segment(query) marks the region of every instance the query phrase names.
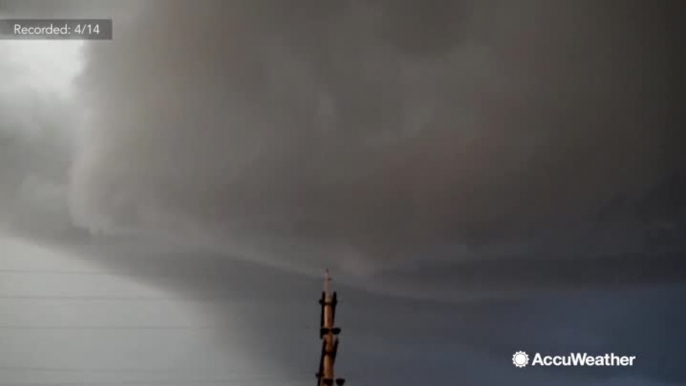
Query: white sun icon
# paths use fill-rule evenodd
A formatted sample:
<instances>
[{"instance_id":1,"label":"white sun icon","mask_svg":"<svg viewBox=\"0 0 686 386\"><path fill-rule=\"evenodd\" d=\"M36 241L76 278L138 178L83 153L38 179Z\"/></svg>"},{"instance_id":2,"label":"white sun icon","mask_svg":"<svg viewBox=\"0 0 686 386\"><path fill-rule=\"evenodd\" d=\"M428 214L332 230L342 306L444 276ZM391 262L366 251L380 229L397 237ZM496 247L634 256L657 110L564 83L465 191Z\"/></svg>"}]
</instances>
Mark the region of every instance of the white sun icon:
<instances>
[{"instance_id":1,"label":"white sun icon","mask_svg":"<svg viewBox=\"0 0 686 386\"><path fill-rule=\"evenodd\" d=\"M512 359L513 363L516 367L521 368L526 367L529 361L529 357L526 353L522 351L518 351L513 355Z\"/></svg>"}]
</instances>

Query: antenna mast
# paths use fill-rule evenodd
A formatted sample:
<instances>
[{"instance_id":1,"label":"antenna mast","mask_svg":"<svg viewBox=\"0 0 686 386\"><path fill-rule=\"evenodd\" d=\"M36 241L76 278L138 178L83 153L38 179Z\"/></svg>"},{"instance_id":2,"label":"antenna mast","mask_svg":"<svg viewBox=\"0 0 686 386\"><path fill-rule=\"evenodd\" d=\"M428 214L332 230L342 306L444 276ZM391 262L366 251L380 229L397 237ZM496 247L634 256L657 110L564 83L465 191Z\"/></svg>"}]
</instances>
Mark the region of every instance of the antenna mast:
<instances>
[{"instance_id":1,"label":"antenna mast","mask_svg":"<svg viewBox=\"0 0 686 386\"><path fill-rule=\"evenodd\" d=\"M339 386L344 385L345 381L343 378L334 378L334 366L339 342L338 337L341 330L334 325L335 311L337 303L337 296L336 292L331 293L330 286L331 279L328 269L325 271L324 284L324 289L319 302L321 306L320 326L320 338L322 341L322 350L320 359L319 370L316 374L317 380L317 386L331 386L335 384Z\"/></svg>"}]
</instances>

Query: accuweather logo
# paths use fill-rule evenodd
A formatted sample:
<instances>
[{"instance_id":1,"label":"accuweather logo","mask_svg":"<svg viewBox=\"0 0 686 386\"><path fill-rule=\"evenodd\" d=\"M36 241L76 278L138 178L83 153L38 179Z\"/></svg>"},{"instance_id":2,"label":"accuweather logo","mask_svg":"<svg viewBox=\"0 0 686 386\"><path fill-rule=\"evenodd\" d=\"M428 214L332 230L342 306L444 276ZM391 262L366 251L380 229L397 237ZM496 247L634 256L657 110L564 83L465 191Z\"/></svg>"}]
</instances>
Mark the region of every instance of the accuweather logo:
<instances>
[{"instance_id":1,"label":"accuweather logo","mask_svg":"<svg viewBox=\"0 0 686 386\"><path fill-rule=\"evenodd\" d=\"M534 366L550 367L573 366L613 367L615 366L622 367L634 366L635 356L619 356L612 353L601 355L590 355L586 353L573 353L563 356L552 356L536 353L531 361L528 354L522 351L516 351L512 357L513 364L518 368L523 368L529 365Z\"/></svg>"},{"instance_id":2,"label":"accuweather logo","mask_svg":"<svg viewBox=\"0 0 686 386\"><path fill-rule=\"evenodd\" d=\"M516 367L521 368L526 367L529 361L529 357L526 353L522 351L519 351L514 354L512 359L513 363Z\"/></svg>"}]
</instances>

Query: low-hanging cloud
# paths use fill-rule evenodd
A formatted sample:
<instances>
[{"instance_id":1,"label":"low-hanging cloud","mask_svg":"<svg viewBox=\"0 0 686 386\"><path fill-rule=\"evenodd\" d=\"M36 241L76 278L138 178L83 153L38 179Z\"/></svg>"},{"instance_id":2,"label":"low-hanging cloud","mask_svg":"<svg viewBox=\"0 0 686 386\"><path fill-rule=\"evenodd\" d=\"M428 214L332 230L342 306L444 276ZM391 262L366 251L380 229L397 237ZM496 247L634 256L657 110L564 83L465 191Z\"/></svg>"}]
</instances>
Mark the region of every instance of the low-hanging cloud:
<instances>
[{"instance_id":1,"label":"low-hanging cloud","mask_svg":"<svg viewBox=\"0 0 686 386\"><path fill-rule=\"evenodd\" d=\"M587 1L528 1L515 4L493 1L422 2L374 0L282 3L204 1L66 2L48 12L55 17L101 17L104 12L115 17L115 40L87 44L85 67L70 98L49 98L17 82L31 78L11 76L23 98L3 98L3 140L2 191L3 222L21 223L27 228L76 225L96 233L152 234L212 246L236 256L316 273L324 264L353 273L377 272L379 281L412 293L464 283L467 290L499 283L508 288L526 281L533 287L556 284L605 281L617 269L630 269L631 282L680 276L680 270L669 269L685 238L684 183L678 127L673 29L667 2L598 3ZM593 263L595 278L580 271L568 276L559 271L577 267L576 257L613 256ZM30 17L33 3L46 16L44 2L3 2L0 6ZM40 135L31 137L27 117L42 117ZM536 280L525 279L525 272L536 267ZM457 265L458 281L446 264ZM20 71L4 62L3 72ZM68 200L71 219L63 212Z\"/></svg>"},{"instance_id":2,"label":"low-hanging cloud","mask_svg":"<svg viewBox=\"0 0 686 386\"><path fill-rule=\"evenodd\" d=\"M683 381L678 343L682 290L664 285L686 278L682 262L686 229L684 173L675 108L677 59L671 58L673 25L662 2L522 1L515 3L490 1L300 1L287 4L252 1L109 1L106 13L115 15L115 40L88 45L86 70L79 81L75 100L25 86L47 72L16 76L27 67L8 65L8 45L0 44L0 71L0 93L15 81L12 98L0 98L0 218L39 240L37 231L59 241L48 246L108 267L111 272L166 289L184 297L235 299L256 306L237 309L197 301L198 311L218 325L238 319L245 328L230 330L243 337L245 356L274 358L288 372L310 367L303 324L317 329L307 301L320 282L228 258L226 254L307 271L333 265L336 279L405 295L464 301L466 295L521 295L524 289L546 293L520 302L502 301L443 305L375 295L338 283L336 287L344 296L341 324L347 330L343 374L353 380L395 375L399 382L464 378L493 383L511 372L515 384L563 382L569 373L525 375L509 363L509 355L523 343L552 349L593 348L639 353L646 360L630 374L603 372L601 384L676 384ZM641 291L582 292L566 297L548 290L657 283L667 289L641 297ZM87 9L97 2L73 1L75 8L56 6L51 17L103 16ZM233 350L240 348L223 331L215 339ZM162 244L140 240L149 233L173 239ZM192 242L218 247L220 254L189 247ZM70 223L106 236L74 234ZM52 2L20 0L43 10ZM374 272L373 280L347 274ZM68 228L65 238L55 237L54 230ZM595 381L594 374L575 383ZM464 357L461 370L453 358Z\"/></svg>"},{"instance_id":3,"label":"low-hanging cloud","mask_svg":"<svg viewBox=\"0 0 686 386\"><path fill-rule=\"evenodd\" d=\"M136 231L195 233L227 245L252 240L243 255L278 244L277 261L289 265L313 264L302 256L314 254L317 268L330 258L351 269L377 269L418 256L440 256L442 247L450 256L621 253L651 248L641 235L656 221L675 232L676 220L648 212L642 217L633 212L661 183L675 178L676 149L669 83L672 75L664 7L636 1L622 4L579 1L506 3L498 2L304 1L296 3L200 1L146 1L140 15L130 24L117 26L114 42L90 46L88 67L80 82L85 104L95 112L87 138L72 170L71 201L74 216L80 225L103 232Z\"/></svg>"}]
</instances>

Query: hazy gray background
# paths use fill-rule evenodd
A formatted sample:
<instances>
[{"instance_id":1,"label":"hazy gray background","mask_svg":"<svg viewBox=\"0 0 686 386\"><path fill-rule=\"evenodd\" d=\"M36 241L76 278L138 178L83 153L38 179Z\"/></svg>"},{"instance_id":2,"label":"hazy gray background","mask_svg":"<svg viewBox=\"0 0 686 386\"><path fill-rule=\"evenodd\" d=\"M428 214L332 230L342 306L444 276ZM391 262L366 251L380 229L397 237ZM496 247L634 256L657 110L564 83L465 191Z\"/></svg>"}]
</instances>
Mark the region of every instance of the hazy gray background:
<instances>
[{"instance_id":1,"label":"hazy gray background","mask_svg":"<svg viewBox=\"0 0 686 386\"><path fill-rule=\"evenodd\" d=\"M258 384L259 366L270 365L267 376L301 384L316 371L318 274L327 266L334 270L344 301L339 315L345 329L340 368L357 384L462 384L648 385L685 383L683 333L676 329L683 322L686 224L686 173L683 153L678 2L660 1L309 1L0 1L0 14L25 17L113 17L115 40L90 44L67 42L0 42L0 221L4 230L0 291L3 321L0 358L8 367L0 382L168 382L228 380L220 384ZM510 354L519 349L548 352L623 352L643 359L634 369L514 369ZM25 333L20 327L37 321L70 325L79 339L69 339L62 329ZM50 370L79 370L63 379L44 372ZM183 374L159 378L163 368L185 369ZM86 369L117 369L115 374L85 374ZM155 377L130 378L137 368Z\"/></svg>"}]
</instances>

